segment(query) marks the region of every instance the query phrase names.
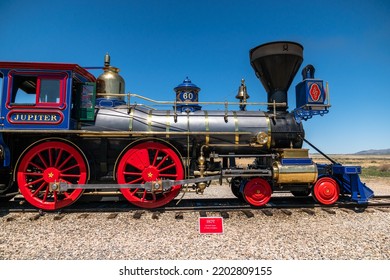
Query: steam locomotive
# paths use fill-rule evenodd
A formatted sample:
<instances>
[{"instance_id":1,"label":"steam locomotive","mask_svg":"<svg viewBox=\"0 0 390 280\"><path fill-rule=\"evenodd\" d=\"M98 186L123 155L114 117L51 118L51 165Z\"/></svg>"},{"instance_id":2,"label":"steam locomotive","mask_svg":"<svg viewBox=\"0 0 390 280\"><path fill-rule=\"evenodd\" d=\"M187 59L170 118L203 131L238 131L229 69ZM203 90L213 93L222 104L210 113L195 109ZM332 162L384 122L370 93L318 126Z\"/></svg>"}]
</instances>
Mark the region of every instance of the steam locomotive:
<instances>
[{"instance_id":1,"label":"steam locomotive","mask_svg":"<svg viewBox=\"0 0 390 280\"><path fill-rule=\"evenodd\" d=\"M223 110L203 110L205 102L200 102L198 96L200 89L187 78L175 88L176 98L173 102L157 101L132 93L125 93L125 81L119 74L119 69L110 65L110 56L106 55L102 74L97 78L87 69L75 64L51 63L0 62L0 194L3 201L20 193L33 206L45 210L56 210L68 206L78 200L82 194L122 194L130 203L143 208L156 208L168 204L181 192L193 191L202 194L212 181L228 180L233 194L253 206L259 207L267 204L274 192L288 191L297 196L307 196L311 194L320 203L327 205L334 204L340 197L365 204L373 195L373 191L360 181L361 168L357 166L344 166L323 155L330 160L330 164L315 164L309 156L308 149L302 149L304 141L311 145L305 138L302 122L316 115L323 115L329 112L329 93L322 80L314 78L314 68L311 64L302 69L303 80L296 86L296 108L289 113L287 102L287 92L303 61L303 47L297 42L279 41L260 45L250 50L250 63L268 94L267 103L250 103L244 79L239 87L236 103L213 102L222 106ZM158 109L132 100L136 98L155 103L157 108L165 105L165 109ZM267 111L247 110L247 104L253 106L266 105ZM246 166L237 165L237 159L254 159ZM228 109L233 105L239 105L237 110Z\"/></svg>"}]
</instances>

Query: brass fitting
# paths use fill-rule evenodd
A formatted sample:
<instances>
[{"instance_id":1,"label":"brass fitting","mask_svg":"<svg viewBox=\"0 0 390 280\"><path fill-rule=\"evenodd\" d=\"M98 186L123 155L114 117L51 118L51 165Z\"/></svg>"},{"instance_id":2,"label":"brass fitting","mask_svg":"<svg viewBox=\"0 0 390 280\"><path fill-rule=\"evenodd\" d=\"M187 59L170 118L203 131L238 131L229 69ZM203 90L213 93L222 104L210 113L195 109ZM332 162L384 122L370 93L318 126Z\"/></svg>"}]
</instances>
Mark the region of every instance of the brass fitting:
<instances>
[{"instance_id":1,"label":"brass fitting","mask_svg":"<svg viewBox=\"0 0 390 280\"><path fill-rule=\"evenodd\" d=\"M205 159L203 149L208 146L206 145L201 146L200 155L198 159L199 168L199 172L200 178L203 178L205 173L206 165L206 157ZM201 182L197 183L197 192L202 193L203 193L205 188L207 187L206 182Z\"/></svg>"}]
</instances>

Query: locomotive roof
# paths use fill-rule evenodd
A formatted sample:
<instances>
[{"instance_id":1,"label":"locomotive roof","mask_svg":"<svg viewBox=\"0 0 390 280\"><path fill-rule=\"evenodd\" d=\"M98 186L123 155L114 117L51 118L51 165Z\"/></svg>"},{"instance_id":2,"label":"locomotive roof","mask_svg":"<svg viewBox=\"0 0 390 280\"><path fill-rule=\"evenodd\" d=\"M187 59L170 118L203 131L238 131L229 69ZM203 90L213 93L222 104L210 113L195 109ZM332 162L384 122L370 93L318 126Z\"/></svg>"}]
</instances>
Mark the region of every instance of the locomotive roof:
<instances>
[{"instance_id":1,"label":"locomotive roof","mask_svg":"<svg viewBox=\"0 0 390 280\"><path fill-rule=\"evenodd\" d=\"M59 70L72 71L78 74L83 76L89 80L91 81L95 81L96 80L95 76L85 69L77 64L65 63L57 63L35 62L0 62L0 69L17 69L40 70Z\"/></svg>"}]
</instances>

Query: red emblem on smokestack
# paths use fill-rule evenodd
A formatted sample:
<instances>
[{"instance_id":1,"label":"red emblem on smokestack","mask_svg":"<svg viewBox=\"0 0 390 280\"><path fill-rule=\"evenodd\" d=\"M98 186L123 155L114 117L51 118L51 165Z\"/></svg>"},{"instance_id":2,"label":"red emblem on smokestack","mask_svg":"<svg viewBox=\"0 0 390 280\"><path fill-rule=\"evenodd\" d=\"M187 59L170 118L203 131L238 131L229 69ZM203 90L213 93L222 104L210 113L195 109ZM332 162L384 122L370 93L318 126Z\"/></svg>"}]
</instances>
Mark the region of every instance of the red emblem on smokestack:
<instances>
[{"instance_id":1,"label":"red emblem on smokestack","mask_svg":"<svg viewBox=\"0 0 390 280\"><path fill-rule=\"evenodd\" d=\"M318 101L321 95L321 91L319 87L316 83L313 83L310 87L309 93L313 101L316 102Z\"/></svg>"}]
</instances>

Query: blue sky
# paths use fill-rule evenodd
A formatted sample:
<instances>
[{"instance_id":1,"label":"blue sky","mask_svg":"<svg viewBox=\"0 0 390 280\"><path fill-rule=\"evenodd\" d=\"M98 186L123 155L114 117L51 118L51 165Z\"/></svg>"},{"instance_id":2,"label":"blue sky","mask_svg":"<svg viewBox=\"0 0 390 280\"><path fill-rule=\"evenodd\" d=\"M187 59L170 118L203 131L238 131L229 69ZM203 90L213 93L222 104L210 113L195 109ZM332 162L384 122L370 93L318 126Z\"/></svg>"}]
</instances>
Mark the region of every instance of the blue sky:
<instances>
[{"instance_id":1,"label":"blue sky","mask_svg":"<svg viewBox=\"0 0 390 280\"><path fill-rule=\"evenodd\" d=\"M245 78L251 102L266 102L266 93L249 64L249 49L270 41L286 40L300 42L304 47L304 61L301 67L312 63L316 68L316 77L329 82L331 104L330 113L322 117L316 117L304 123L307 139L327 153L353 153L361 150L390 148L390 126L389 122L390 92L390 2L385 0L359 1L341 0L313 1L267 1L257 0L223 1L201 0L131 1L21 0L0 0L0 18L2 22L0 48L0 61L72 62L84 66L101 66L106 52L111 54L111 64L121 69L121 74L126 81L126 90L156 99L174 100L173 89L187 76L202 89L199 95L200 101L234 101L241 78ZM289 110L295 109L295 85L301 80L300 69L289 91ZM259 110L251 105L248 109Z\"/></svg>"}]
</instances>

